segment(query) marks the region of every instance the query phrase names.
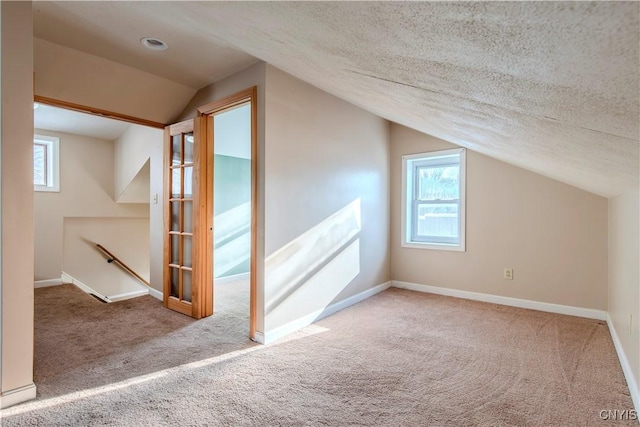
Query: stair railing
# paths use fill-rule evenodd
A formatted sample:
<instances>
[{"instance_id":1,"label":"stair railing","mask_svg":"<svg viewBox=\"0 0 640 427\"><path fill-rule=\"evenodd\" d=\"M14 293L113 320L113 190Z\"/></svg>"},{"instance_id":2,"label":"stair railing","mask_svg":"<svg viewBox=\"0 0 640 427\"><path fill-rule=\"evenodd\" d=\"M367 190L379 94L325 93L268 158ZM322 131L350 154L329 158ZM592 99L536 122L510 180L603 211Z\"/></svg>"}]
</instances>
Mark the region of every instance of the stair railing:
<instances>
[{"instance_id":1,"label":"stair railing","mask_svg":"<svg viewBox=\"0 0 640 427\"><path fill-rule=\"evenodd\" d=\"M108 250L100 244L96 244L96 247L107 256L107 262L111 263L115 262L118 265L124 270L146 285L146 286L151 287L150 283L118 258Z\"/></svg>"}]
</instances>

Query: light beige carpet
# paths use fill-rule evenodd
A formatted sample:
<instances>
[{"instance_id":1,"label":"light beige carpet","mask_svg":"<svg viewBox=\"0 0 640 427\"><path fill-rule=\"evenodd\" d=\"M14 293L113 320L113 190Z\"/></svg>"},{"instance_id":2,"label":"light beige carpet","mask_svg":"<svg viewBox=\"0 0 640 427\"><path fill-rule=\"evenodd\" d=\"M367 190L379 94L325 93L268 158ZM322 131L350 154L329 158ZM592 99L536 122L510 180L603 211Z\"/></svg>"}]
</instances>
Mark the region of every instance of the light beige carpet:
<instances>
[{"instance_id":1,"label":"light beige carpet","mask_svg":"<svg viewBox=\"0 0 640 427\"><path fill-rule=\"evenodd\" d=\"M600 409L632 409L632 403L605 322L596 321L394 289L388 290L309 327L286 340L265 347L246 341L246 309L232 310L231 305L210 319L195 321L163 309L158 302L147 297L104 306L70 286L36 291L36 381L39 399L3 411L2 426L115 425L121 426L308 425L470 426L527 425L637 425L637 421L617 423L599 420Z\"/></svg>"}]
</instances>

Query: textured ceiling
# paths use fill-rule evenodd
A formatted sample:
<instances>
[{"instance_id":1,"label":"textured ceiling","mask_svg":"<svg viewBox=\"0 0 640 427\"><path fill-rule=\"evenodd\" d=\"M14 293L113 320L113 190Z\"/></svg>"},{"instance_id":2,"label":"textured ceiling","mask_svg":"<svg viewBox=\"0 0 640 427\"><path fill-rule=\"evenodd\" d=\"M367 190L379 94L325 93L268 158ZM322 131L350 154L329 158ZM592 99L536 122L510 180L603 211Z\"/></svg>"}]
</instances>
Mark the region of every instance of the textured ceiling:
<instances>
[{"instance_id":1,"label":"textured ceiling","mask_svg":"<svg viewBox=\"0 0 640 427\"><path fill-rule=\"evenodd\" d=\"M640 4L629 2L552 2L474 3L450 2L168 2L152 3L133 2L63 3L45 7L34 5L36 35L50 40L178 80L183 73L191 82L201 82L214 73L199 71L203 57L214 56L224 42L335 95L390 120L604 196L611 196L638 185L640 114L639 52L640 48ZM121 53L126 40L146 35L165 37L161 34L140 34L139 28L156 28L179 40L191 40L199 48L185 50L183 60L158 68L158 59L134 50ZM96 41L86 44L76 38Z\"/></svg>"}]
</instances>

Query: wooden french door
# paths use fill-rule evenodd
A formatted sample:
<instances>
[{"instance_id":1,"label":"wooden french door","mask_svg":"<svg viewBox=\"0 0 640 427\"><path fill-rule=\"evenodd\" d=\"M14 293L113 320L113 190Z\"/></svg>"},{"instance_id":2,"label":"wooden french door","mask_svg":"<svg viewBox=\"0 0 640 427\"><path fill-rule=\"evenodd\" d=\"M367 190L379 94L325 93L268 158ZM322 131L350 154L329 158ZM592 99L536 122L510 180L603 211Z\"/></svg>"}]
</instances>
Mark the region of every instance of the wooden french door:
<instances>
[{"instance_id":1,"label":"wooden french door","mask_svg":"<svg viewBox=\"0 0 640 427\"><path fill-rule=\"evenodd\" d=\"M207 175L212 155L207 148L207 143L203 140L201 118L197 118L166 126L164 134L164 162L165 192L163 284L164 303L166 307L197 319L212 315L213 309L212 268L211 263L213 247L210 243L212 234L212 220L207 196L211 188Z\"/></svg>"}]
</instances>

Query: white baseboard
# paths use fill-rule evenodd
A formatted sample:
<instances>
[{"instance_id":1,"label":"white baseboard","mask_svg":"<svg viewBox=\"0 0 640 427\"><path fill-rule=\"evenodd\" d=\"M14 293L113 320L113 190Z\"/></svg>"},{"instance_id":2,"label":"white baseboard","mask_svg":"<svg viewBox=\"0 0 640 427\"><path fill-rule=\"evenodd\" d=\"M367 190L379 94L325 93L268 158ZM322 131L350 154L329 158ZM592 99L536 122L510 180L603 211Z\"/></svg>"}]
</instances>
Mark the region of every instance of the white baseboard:
<instances>
[{"instance_id":1,"label":"white baseboard","mask_svg":"<svg viewBox=\"0 0 640 427\"><path fill-rule=\"evenodd\" d=\"M97 296L101 299L106 302L111 302L110 298L106 296L101 294L77 279L66 273L62 271L62 278L65 283L71 283L73 284L88 294L92 294Z\"/></svg>"},{"instance_id":2,"label":"white baseboard","mask_svg":"<svg viewBox=\"0 0 640 427\"><path fill-rule=\"evenodd\" d=\"M51 279L35 281L34 284L34 288L42 288L46 287L62 285L64 283L62 279L63 278L57 278L55 279Z\"/></svg>"},{"instance_id":3,"label":"white baseboard","mask_svg":"<svg viewBox=\"0 0 640 427\"><path fill-rule=\"evenodd\" d=\"M428 293L498 304L547 312L601 320L606 320L607 313L603 310L585 308L555 304L515 298L460 290L405 282L401 281L392 281L392 287L411 290Z\"/></svg>"},{"instance_id":4,"label":"white baseboard","mask_svg":"<svg viewBox=\"0 0 640 427\"><path fill-rule=\"evenodd\" d=\"M135 291L114 295L110 296L109 298L111 302L121 301L150 294L150 291L147 289L143 289Z\"/></svg>"},{"instance_id":5,"label":"white baseboard","mask_svg":"<svg viewBox=\"0 0 640 427\"><path fill-rule=\"evenodd\" d=\"M254 338L252 340L260 344L265 344L265 336L263 333L259 332L256 331L255 334Z\"/></svg>"},{"instance_id":6,"label":"white baseboard","mask_svg":"<svg viewBox=\"0 0 640 427\"><path fill-rule=\"evenodd\" d=\"M61 280L62 278L63 283L73 283L73 277L69 275L63 271L62 270L61 276Z\"/></svg>"},{"instance_id":7,"label":"white baseboard","mask_svg":"<svg viewBox=\"0 0 640 427\"><path fill-rule=\"evenodd\" d=\"M157 290L153 288L149 288L148 291L149 295L161 301L163 301L163 292Z\"/></svg>"},{"instance_id":8,"label":"white baseboard","mask_svg":"<svg viewBox=\"0 0 640 427\"><path fill-rule=\"evenodd\" d=\"M214 279L214 286L217 284L222 284L243 280L247 280L251 277L249 272L246 273L237 274L235 275L222 277Z\"/></svg>"},{"instance_id":9,"label":"white baseboard","mask_svg":"<svg viewBox=\"0 0 640 427\"><path fill-rule=\"evenodd\" d=\"M638 384L632 370L623 347L613 323L608 313L607 314L606 319L613 342L631 395L636 411L640 411L640 392L638 388Z\"/></svg>"},{"instance_id":10,"label":"white baseboard","mask_svg":"<svg viewBox=\"0 0 640 427\"><path fill-rule=\"evenodd\" d=\"M391 286L391 282L387 282L369 289L326 307L276 328L270 331L265 332L262 344L269 344L287 335L335 313L339 311L364 300L374 295L387 289ZM256 336L256 341L258 341Z\"/></svg>"},{"instance_id":11,"label":"white baseboard","mask_svg":"<svg viewBox=\"0 0 640 427\"><path fill-rule=\"evenodd\" d=\"M11 390L4 392L0 395L0 409L4 409L11 406L36 398L36 386L33 382L31 384Z\"/></svg>"}]
</instances>

